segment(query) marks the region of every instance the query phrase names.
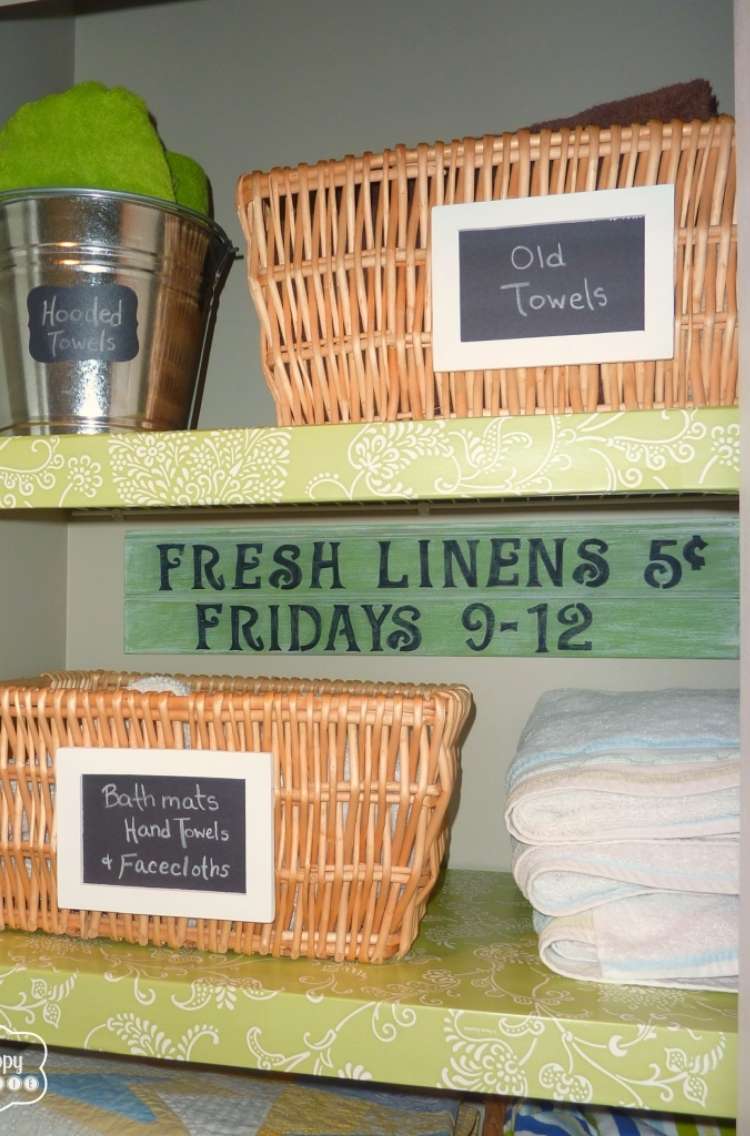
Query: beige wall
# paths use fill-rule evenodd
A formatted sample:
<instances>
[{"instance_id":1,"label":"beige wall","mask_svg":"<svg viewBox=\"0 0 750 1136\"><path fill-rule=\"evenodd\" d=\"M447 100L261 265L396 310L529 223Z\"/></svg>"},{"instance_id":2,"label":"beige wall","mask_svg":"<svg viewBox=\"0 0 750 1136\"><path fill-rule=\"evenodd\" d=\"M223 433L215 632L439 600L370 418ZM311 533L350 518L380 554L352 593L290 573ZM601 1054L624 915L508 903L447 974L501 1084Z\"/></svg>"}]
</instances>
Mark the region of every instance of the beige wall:
<instances>
[{"instance_id":1,"label":"beige wall","mask_svg":"<svg viewBox=\"0 0 750 1136\"><path fill-rule=\"evenodd\" d=\"M31 676L45 669L62 667L65 663L67 546L65 517L61 515L36 514L4 514L0 522L0 672L0 678Z\"/></svg>"},{"instance_id":2,"label":"beige wall","mask_svg":"<svg viewBox=\"0 0 750 1136\"><path fill-rule=\"evenodd\" d=\"M477 712L464 746L460 804L452 833L451 862L456 867L509 868L510 851L503 821L504 780L521 728L542 690L562 686L634 689L676 686L737 686L737 663L684 660L612 660L407 658L313 658L237 655L124 655L122 648L123 541L125 532L154 528L185 527L186 519L139 516L120 522L82 518L71 524L68 587L68 665L75 667L111 667L167 673L175 671L280 675L311 675L411 682L465 682L473 692ZM192 522L220 527L221 515L210 514ZM232 525L253 524L250 518L232 517ZM579 510L576 517L602 515ZM544 511L533 514L543 523Z\"/></svg>"},{"instance_id":3,"label":"beige wall","mask_svg":"<svg viewBox=\"0 0 750 1136\"><path fill-rule=\"evenodd\" d=\"M390 145L509 130L600 102L702 75L713 83L723 110L732 111L732 0L427 0L317 0L190 0L183 2L148 4L79 17L76 22L76 77L132 85L146 98L170 147L192 154L206 166L214 185L217 217L238 244L242 243L233 203L235 179L241 171L381 149ZM240 263L235 265L223 297L203 404L202 426L269 424L274 409L260 373L256 324Z\"/></svg>"},{"instance_id":4,"label":"beige wall","mask_svg":"<svg viewBox=\"0 0 750 1136\"><path fill-rule=\"evenodd\" d=\"M33 674L44 668L57 667L65 663L66 527L62 515L32 516L4 514L0 522L0 675L8 677ZM74 27L72 18L43 16L30 6L21 13L0 11L0 123L24 102L70 85L73 78ZM0 454L0 506L2 501L3 468ZM0 408L0 420L7 421L6 415ZM6 396L2 388L0 399Z\"/></svg>"},{"instance_id":5,"label":"beige wall","mask_svg":"<svg viewBox=\"0 0 750 1136\"><path fill-rule=\"evenodd\" d=\"M68 5L64 2L53 6L61 15L52 16L47 14L52 10L48 4L39 10L33 7L0 11L0 124L22 103L65 88L73 81L74 67L74 20L64 14Z\"/></svg>"}]
</instances>

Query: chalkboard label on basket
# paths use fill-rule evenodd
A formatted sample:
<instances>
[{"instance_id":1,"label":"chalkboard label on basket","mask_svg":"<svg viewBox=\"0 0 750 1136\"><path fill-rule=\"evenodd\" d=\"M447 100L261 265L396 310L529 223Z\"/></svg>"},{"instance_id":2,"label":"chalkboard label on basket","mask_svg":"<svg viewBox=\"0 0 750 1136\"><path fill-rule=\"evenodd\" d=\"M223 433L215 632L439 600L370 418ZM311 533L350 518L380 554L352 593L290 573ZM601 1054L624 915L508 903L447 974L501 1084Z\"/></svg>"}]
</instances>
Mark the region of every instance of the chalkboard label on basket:
<instances>
[{"instance_id":1,"label":"chalkboard label on basket","mask_svg":"<svg viewBox=\"0 0 750 1136\"><path fill-rule=\"evenodd\" d=\"M60 286L43 285L33 288L27 296L29 339L29 352L36 361L48 364L89 360L123 362L135 358L139 349L137 330L137 295L130 287L116 284Z\"/></svg>"},{"instance_id":2,"label":"chalkboard label on basket","mask_svg":"<svg viewBox=\"0 0 750 1136\"><path fill-rule=\"evenodd\" d=\"M644 330L644 216L610 219L459 232L459 263L462 342Z\"/></svg>"},{"instance_id":3,"label":"chalkboard label on basket","mask_svg":"<svg viewBox=\"0 0 750 1136\"><path fill-rule=\"evenodd\" d=\"M432 214L433 350L435 370L467 370L665 358L673 356L673 312L674 190L666 185L434 207Z\"/></svg>"},{"instance_id":4,"label":"chalkboard label on basket","mask_svg":"<svg viewBox=\"0 0 750 1136\"><path fill-rule=\"evenodd\" d=\"M229 892L244 892L246 879L245 832L245 798L234 778L194 778L178 776L83 774L82 785L83 880L87 883Z\"/></svg>"},{"instance_id":5,"label":"chalkboard label on basket","mask_svg":"<svg viewBox=\"0 0 750 1136\"><path fill-rule=\"evenodd\" d=\"M272 760L268 753L226 754L202 751L106 749L63 747L57 755L58 888L60 906L111 911L266 922L273 918Z\"/></svg>"}]
</instances>

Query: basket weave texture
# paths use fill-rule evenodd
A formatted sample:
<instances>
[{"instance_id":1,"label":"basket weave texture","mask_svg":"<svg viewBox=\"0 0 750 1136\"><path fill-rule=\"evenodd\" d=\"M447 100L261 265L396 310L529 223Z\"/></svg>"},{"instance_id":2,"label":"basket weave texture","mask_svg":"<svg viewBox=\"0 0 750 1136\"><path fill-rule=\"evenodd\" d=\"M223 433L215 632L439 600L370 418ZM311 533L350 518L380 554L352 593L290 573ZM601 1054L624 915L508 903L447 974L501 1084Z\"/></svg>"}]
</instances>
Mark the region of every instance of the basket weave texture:
<instances>
[{"instance_id":1,"label":"basket weave texture","mask_svg":"<svg viewBox=\"0 0 750 1136\"><path fill-rule=\"evenodd\" d=\"M447 847L447 811L458 772L458 741L472 701L465 687L195 676L178 676L193 688L188 696L125 689L137 675L122 672L68 671L0 685L0 878L2 927L219 952L374 961L405 953L412 943ZM274 818L276 873L276 917L267 924L59 909L57 902L55 835L55 756L58 745L182 749L188 744L193 751L272 751L274 758Z\"/></svg>"},{"instance_id":2,"label":"basket weave texture","mask_svg":"<svg viewBox=\"0 0 750 1136\"><path fill-rule=\"evenodd\" d=\"M737 384L735 172L734 119L724 115L711 120L509 134L385 152L242 175L237 186L237 207L248 248L247 267L250 292L260 320L262 366L281 425L733 405ZM675 354L672 360L436 373L431 359L430 208L437 205L670 183L675 184Z\"/></svg>"}]
</instances>

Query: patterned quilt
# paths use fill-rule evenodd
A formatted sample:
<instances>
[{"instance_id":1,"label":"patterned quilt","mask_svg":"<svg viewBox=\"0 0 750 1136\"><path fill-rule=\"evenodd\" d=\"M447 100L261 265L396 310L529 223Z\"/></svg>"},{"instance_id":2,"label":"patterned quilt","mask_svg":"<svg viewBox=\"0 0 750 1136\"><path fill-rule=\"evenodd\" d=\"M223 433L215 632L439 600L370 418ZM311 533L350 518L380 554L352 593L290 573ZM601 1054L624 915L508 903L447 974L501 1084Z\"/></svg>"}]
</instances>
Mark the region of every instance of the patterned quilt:
<instances>
[{"instance_id":1,"label":"patterned quilt","mask_svg":"<svg viewBox=\"0 0 750 1136\"><path fill-rule=\"evenodd\" d=\"M19 1103L0 1110L0 1133L25 1136L260 1136L479 1136L479 1111L447 1094L377 1089L358 1082L329 1081L233 1071L214 1071L211 1067L51 1051L44 1067L49 1084L44 1098L26 1107ZM7 1092L0 1103L7 1104Z\"/></svg>"}]
</instances>

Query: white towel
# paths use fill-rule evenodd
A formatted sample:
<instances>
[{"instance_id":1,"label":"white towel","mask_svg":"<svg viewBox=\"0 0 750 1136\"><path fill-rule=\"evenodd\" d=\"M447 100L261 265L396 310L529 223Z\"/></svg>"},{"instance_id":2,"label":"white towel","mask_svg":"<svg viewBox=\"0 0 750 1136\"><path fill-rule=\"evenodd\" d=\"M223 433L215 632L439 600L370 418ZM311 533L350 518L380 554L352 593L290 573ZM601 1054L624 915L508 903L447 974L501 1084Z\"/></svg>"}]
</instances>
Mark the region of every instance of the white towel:
<instances>
[{"instance_id":1,"label":"white towel","mask_svg":"<svg viewBox=\"0 0 750 1136\"><path fill-rule=\"evenodd\" d=\"M699 764L739 757L739 695L737 690L699 690L677 689L640 692L614 692L565 689L549 691L541 696L522 733L508 779L510 789L528 776L561 768L651 764L658 760L659 766Z\"/></svg>"},{"instance_id":2,"label":"white towel","mask_svg":"<svg viewBox=\"0 0 750 1136\"><path fill-rule=\"evenodd\" d=\"M524 730L508 776L506 823L512 835L526 843L556 844L597 840L665 839L738 833L739 820L739 716L737 691L676 689L651 692L610 692L579 690L552 690L541 697Z\"/></svg>"},{"instance_id":3,"label":"white towel","mask_svg":"<svg viewBox=\"0 0 750 1136\"><path fill-rule=\"evenodd\" d=\"M740 758L727 757L721 762L639 766L637 770L623 768L585 765L530 775L517 783L506 798L505 821L511 835L526 844L550 844L577 843L601 840L666 839L738 833L739 829L739 790Z\"/></svg>"},{"instance_id":4,"label":"white towel","mask_svg":"<svg viewBox=\"0 0 750 1136\"><path fill-rule=\"evenodd\" d=\"M146 675L134 680L128 684L128 688L140 692L166 692L181 696L191 694L191 688L188 683L169 675Z\"/></svg>"},{"instance_id":5,"label":"white towel","mask_svg":"<svg viewBox=\"0 0 750 1136\"><path fill-rule=\"evenodd\" d=\"M605 841L580 844L529 846L513 840L513 875L521 891L537 911L550 916L571 915L615 900L656 891L671 891L733 895L739 894L739 836L678 840L628 841Z\"/></svg>"},{"instance_id":6,"label":"white towel","mask_svg":"<svg viewBox=\"0 0 750 1136\"><path fill-rule=\"evenodd\" d=\"M534 920L539 932L539 951L543 962L554 971L568 977L599 982L731 991L737 989L739 897L657 893L622 899L570 916Z\"/></svg>"},{"instance_id":7,"label":"white towel","mask_svg":"<svg viewBox=\"0 0 750 1136\"><path fill-rule=\"evenodd\" d=\"M173 676L155 674L157 675L146 675L138 678L129 683L127 688L142 693L165 692L181 696L185 696L191 693L192 688L189 684ZM182 725L183 746L187 749L191 749L190 727L187 723Z\"/></svg>"}]
</instances>

